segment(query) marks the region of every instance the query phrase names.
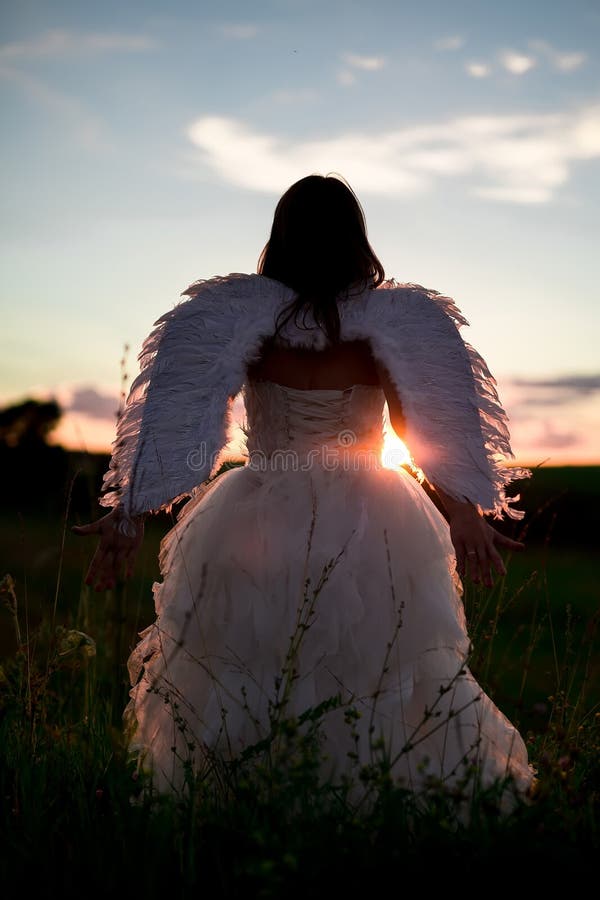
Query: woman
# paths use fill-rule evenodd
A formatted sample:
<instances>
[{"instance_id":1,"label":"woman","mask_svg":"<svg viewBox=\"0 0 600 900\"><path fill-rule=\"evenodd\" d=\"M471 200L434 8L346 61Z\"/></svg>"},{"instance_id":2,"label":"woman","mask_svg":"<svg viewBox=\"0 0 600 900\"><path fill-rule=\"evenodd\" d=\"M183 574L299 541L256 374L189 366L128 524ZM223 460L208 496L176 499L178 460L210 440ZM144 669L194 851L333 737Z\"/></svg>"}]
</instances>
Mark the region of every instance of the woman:
<instances>
[{"instance_id":1,"label":"woman","mask_svg":"<svg viewBox=\"0 0 600 900\"><path fill-rule=\"evenodd\" d=\"M198 772L214 752L232 757L274 734L277 716L297 716L326 702L321 731L323 772L331 779L384 755L394 777L417 792L433 778L451 786L472 779L486 786L505 776L524 795L532 786L533 774L521 736L478 685L466 664L470 651L461 596L464 577L492 586L492 571L505 574L500 550L524 547L495 530L483 516L522 518L503 491L509 481L530 476L529 470L501 467L511 452L505 416L484 360L457 333L466 321L450 299L416 285L384 281L384 271L368 242L363 212L352 190L339 177L312 175L297 182L280 199L256 275L233 275L195 283L184 292L188 299L160 318L140 353L141 370L131 387L99 503L114 508L107 516L74 532L101 536L85 582L100 590L113 586L123 567L129 578L142 537L144 515L190 497L160 547L161 582L154 585L157 620L144 631L128 662L133 686L127 712L131 749L145 759L160 790L180 790L187 770ZM407 442L423 478L438 492L447 520L407 469L382 466L384 401L395 432ZM230 425L231 404L241 388L246 402L248 463L214 476Z\"/></svg>"}]
</instances>

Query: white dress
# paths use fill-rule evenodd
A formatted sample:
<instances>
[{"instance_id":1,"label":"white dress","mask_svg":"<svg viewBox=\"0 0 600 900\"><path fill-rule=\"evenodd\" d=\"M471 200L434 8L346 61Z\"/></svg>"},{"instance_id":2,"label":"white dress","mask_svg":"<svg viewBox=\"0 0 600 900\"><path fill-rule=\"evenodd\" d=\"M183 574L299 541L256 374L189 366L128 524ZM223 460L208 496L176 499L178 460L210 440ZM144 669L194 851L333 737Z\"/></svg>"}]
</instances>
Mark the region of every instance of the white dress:
<instances>
[{"instance_id":1,"label":"white dress","mask_svg":"<svg viewBox=\"0 0 600 900\"><path fill-rule=\"evenodd\" d=\"M323 777L335 780L381 758L382 745L392 764L391 775L417 792L431 774L453 785L474 763L483 786L511 774L518 791L526 792L535 778L522 737L481 688L467 666L470 647L454 553L447 523L416 479L403 468L393 470L382 465L385 395L380 387L359 384L345 390L298 390L267 381L247 380L244 389L248 461L203 485L181 510L177 522L160 543L161 581L153 584L157 619L143 633L128 662L133 687L126 712L131 750L152 770L156 787L162 791L182 790L187 767L200 772L214 751L229 759L268 736L273 710L295 717L335 696L339 699L324 711L320 727Z\"/></svg>"}]
</instances>

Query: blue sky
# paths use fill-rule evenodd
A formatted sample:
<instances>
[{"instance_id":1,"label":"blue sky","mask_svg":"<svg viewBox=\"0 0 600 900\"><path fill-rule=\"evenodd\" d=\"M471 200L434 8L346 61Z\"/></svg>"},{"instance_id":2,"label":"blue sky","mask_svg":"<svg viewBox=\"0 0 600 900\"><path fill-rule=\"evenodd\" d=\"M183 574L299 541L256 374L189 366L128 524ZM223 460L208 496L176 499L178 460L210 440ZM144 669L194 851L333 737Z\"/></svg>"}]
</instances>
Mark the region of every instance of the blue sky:
<instances>
[{"instance_id":1,"label":"blue sky","mask_svg":"<svg viewBox=\"0 0 600 900\"><path fill-rule=\"evenodd\" d=\"M371 240L389 275L452 295L472 325L462 333L485 356L511 418L514 451L529 462L600 459L600 382L597 242L600 190L600 2L568 2L323 2L185 3L12 2L1 5L0 92L4 122L2 148L2 316L0 398L5 404L32 395L55 395L69 411L57 436L73 445L107 449L114 432L114 411L125 343L130 377L137 373L136 355L154 320L197 278L235 271L253 271L268 234L277 197L295 180L312 171L339 171L353 185L365 209Z\"/></svg>"}]
</instances>

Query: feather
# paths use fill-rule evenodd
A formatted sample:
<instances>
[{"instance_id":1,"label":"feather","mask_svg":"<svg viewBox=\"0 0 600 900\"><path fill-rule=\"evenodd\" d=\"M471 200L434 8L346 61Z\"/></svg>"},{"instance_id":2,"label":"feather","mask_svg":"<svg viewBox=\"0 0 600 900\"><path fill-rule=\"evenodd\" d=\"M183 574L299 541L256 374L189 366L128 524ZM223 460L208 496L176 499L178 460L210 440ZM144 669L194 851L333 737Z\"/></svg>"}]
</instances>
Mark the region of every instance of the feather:
<instances>
[{"instance_id":1,"label":"feather","mask_svg":"<svg viewBox=\"0 0 600 900\"><path fill-rule=\"evenodd\" d=\"M233 274L195 282L181 294L187 297L158 319L139 353L140 372L131 385L124 412L119 419L109 468L104 478L100 505L119 508L126 516L171 509L174 503L190 495L213 475L231 424L231 403L245 383L247 367L259 358L263 340L273 335L278 314L296 295L280 282L259 275ZM506 413L500 402L495 381L481 355L462 339L458 329L469 324L452 299L416 284L388 281L378 288L339 301L341 340L368 339L375 357L385 365L402 401L407 427L406 440L416 462L430 482L458 500L467 499L485 513L519 519L525 514L510 505L519 499L506 497L505 487L513 481L531 476L530 470L505 464L512 457ZM291 346L323 349L327 344L325 332L314 323L311 329L300 328L291 320L287 322L279 340Z\"/></svg>"},{"instance_id":2,"label":"feather","mask_svg":"<svg viewBox=\"0 0 600 900\"><path fill-rule=\"evenodd\" d=\"M140 372L132 383L124 410L118 422L109 468L104 477L99 504L108 507L120 507L128 517L144 512L169 511L174 503L192 494L194 488L212 475L221 449L226 443L231 421L231 398L239 393L244 382L246 364L257 355L263 337L271 333L273 305L288 288L257 275L232 274L194 283L182 293L190 298L180 302L156 321L139 354Z\"/></svg>"},{"instance_id":3,"label":"feather","mask_svg":"<svg viewBox=\"0 0 600 900\"><path fill-rule=\"evenodd\" d=\"M432 485L438 486L455 499L471 501L482 512L501 519L503 513L514 519L521 519L525 513L510 506L520 498L506 497L505 487L513 481L530 477L531 471L521 467L506 467L506 460L513 457L506 413L500 402L495 381L482 357L462 339L458 329L469 324L452 299L416 284L399 284L390 280L364 298L365 311L355 307L346 324L346 337L357 336L362 332L370 341L374 355L386 366L403 404L407 426L406 441L417 464Z\"/></svg>"}]
</instances>

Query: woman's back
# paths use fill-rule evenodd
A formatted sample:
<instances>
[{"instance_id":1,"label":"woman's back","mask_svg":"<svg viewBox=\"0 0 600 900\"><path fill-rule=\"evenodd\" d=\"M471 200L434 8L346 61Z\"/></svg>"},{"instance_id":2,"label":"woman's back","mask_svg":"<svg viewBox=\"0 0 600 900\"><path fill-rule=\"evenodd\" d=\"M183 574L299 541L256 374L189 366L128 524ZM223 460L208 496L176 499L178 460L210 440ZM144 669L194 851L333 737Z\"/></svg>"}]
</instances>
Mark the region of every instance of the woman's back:
<instances>
[{"instance_id":1,"label":"woman's back","mask_svg":"<svg viewBox=\"0 0 600 900\"><path fill-rule=\"evenodd\" d=\"M272 381L287 387L303 390L344 390L355 385L381 386L384 391L392 426L399 437L403 436L405 428L402 404L385 368L373 356L368 340L345 341L321 351L301 348L282 347L268 341L259 360L248 368L247 374L250 379Z\"/></svg>"},{"instance_id":2,"label":"woman's back","mask_svg":"<svg viewBox=\"0 0 600 900\"><path fill-rule=\"evenodd\" d=\"M248 376L253 379L273 381L288 387L303 390L343 390L356 384L379 385L380 380L368 341L350 341L320 351L298 348L279 347L271 345L266 348L258 362L252 365L248 370Z\"/></svg>"}]
</instances>

